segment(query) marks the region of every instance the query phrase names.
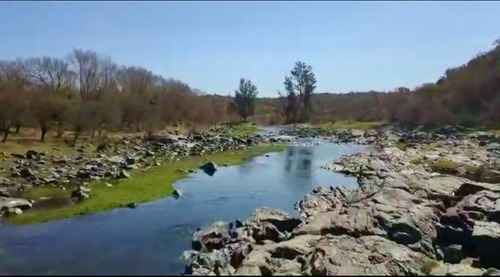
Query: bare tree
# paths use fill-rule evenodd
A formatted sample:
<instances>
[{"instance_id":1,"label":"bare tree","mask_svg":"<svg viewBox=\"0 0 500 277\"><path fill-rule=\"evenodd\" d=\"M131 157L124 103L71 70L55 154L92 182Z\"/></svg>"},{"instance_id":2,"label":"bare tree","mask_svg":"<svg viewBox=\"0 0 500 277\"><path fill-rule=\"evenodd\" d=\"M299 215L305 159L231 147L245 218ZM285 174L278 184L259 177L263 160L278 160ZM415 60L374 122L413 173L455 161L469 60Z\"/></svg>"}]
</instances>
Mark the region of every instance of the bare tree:
<instances>
[{"instance_id":1,"label":"bare tree","mask_svg":"<svg viewBox=\"0 0 500 277\"><path fill-rule=\"evenodd\" d=\"M100 73L99 58L95 52L78 49L73 51L73 52L69 57L72 67L72 72L75 74L77 82L77 86L81 97L83 100L87 100L96 98L99 89L100 81Z\"/></svg>"},{"instance_id":2,"label":"bare tree","mask_svg":"<svg viewBox=\"0 0 500 277\"><path fill-rule=\"evenodd\" d=\"M119 83L123 92L131 94L137 94L142 95L148 92L149 89L158 81L152 73L152 72L140 67L123 67L119 72L118 77Z\"/></svg>"},{"instance_id":3,"label":"bare tree","mask_svg":"<svg viewBox=\"0 0 500 277\"><path fill-rule=\"evenodd\" d=\"M117 78L118 74L118 65L109 58L99 60L99 83L98 85L100 93L109 93L114 92L118 90L118 82Z\"/></svg>"},{"instance_id":4,"label":"bare tree","mask_svg":"<svg viewBox=\"0 0 500 277\"><path fill-rule=\"evenodd\" d=\"M44 89L49 89L56 93L62 93L67 91L72 88L74 80L74 73L69 70L69 64L64 60L56 58L46 57L40 58L32 58L26 61L27 72L31 82L36 87Z\"/></svg>"}]
</instances>

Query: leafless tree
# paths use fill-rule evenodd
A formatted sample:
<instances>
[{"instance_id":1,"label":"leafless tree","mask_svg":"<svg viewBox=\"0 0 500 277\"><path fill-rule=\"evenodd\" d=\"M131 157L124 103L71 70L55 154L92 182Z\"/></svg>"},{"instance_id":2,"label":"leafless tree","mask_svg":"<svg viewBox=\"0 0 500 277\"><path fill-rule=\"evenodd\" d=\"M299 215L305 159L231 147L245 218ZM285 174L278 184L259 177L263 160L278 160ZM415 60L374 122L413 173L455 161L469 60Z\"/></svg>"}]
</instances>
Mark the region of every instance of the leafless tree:
<instances>
[{"instance_id":1,"label":"leafless tree","mask_svg":"<svg viewBox=\"0 0 500 277\"><path fill-rule=\"evenodd\" d=\"M67 61L57 58L45 57L39 58L32 58L27 60L26 63L27 72L31 82L36 87L44 89L49 89L56 93L61 93L66 92L72 88L75 75L69 69L69 65Z\"/></svg>"},{"instance_id":2,"label":"leafless tree","mask_svg":"<svg viewBox=\"0 0 500 277\"><path fill-rule=\"evenodd\" d=\"M99 89L100 81L100 73L99 58L97 53L91 51L78 49L71 54L70 53L69 59L71 64L72 70L76 77L77 85L80 95L83 100L87 100L96 98Z\"/></svg>"},{"instance_id":3,"label":"leafless tree","mask_svg":"<svg viewBox=\"0 0 500 277\"><path fill-rule=\"evenodd\" d=\"M152 72L140 67L124 67L119 71L118 78L123 93L125 93L142 95L146 94L151 87L155 84L155 78Z\"/></svg>"}]
</instances>

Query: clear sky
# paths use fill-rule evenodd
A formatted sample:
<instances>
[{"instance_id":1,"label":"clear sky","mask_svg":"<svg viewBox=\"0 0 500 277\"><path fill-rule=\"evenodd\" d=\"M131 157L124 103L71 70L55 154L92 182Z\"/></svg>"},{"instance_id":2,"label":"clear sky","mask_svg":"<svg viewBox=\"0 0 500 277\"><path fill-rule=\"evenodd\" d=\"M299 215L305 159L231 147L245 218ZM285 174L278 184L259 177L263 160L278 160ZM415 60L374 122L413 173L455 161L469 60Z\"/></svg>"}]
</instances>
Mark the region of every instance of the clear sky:
<instances>
[{"instance_id":1,"label":"clear sky","mask_svg":"<svg viewBox=\"0 0 500 277\"><path fill-rule=\"evenodd\" d=\"M240 77L250 78L261 91L260 96L275 96L278 89L282 91L284 77L299 59L313 66L317 79L317 92L339 92L393 89L398 86L413 87L422 83L436 81L447 68L463 64L479 52L489 50L494 40L500 37L500 2L207 2L0 2L0 60L46 55L63 57L76 48L89 49L111 57L119 64L142 66L164 76L178 79L206 92L225 94L236 89Z\"/></svg>"}]
</instances>

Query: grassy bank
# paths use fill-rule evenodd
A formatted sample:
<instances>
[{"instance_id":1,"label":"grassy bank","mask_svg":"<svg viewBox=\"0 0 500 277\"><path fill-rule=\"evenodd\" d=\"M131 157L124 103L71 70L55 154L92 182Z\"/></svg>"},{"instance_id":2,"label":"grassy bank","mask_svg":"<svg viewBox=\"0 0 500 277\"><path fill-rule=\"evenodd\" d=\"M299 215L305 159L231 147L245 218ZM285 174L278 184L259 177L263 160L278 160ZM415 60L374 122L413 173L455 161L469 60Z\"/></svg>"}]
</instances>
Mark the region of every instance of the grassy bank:
<instances>
[{"instance_id":1,"label":"grassy bank","mask_svg":"<svg viewBox=\"0 0 500 277\"><path fill-rule=\"evenodd\" d=\"M29 211L24 214L9 218L8 222L12 224L22 224L37 223L57 219L70 217L76 215L91 213L119 207L131 202L145 202L171 195L173 191L172 184L177 180L187 176L180 170L195 169L208 160L213 161L220 165L225 164L231 165L240 164L250 157L265 154L263 153L279 151L284 149L285 145L260 145L248 149L237 151L217 153L200 157L187 157L177 161L168 161L145 172L138 170L134 171L132 176L128 179L116 180L107 181L114 187L107 187L103 181L94 182L90 184L91 191L90 195L90 199L85 200L76 205L65 208L47 210ZM45 193L57 193L53 191L35 191L29 192L33 196L41 196Z\"/></svg>"},{"instance_id":2,"label":"grassy bank","mask_svg":"<svg viewBox=\"0 0 500 277\"><path fill-rule=\"evenodd\" d=\"M314 126L323 128L328 130L347 129L353 129L366 130L379 126L386 124L382 121L364 122L366 121L334 121L336 122L331 122L314 125Z\"/></svg>"},{"instance_id":3,"label":"grassy bank","mask_svg":"<svg viewBox=\"0 0 500 277\"><path fill-rule=\"evenodd\" d=\"M255 124L250 122L244 123L243 123L237 122L239 123L231 123L227 125L230 127L230 131L231 135L238 136L251 135L256 133L260 130Z\"/></svg>"}]
</instances>

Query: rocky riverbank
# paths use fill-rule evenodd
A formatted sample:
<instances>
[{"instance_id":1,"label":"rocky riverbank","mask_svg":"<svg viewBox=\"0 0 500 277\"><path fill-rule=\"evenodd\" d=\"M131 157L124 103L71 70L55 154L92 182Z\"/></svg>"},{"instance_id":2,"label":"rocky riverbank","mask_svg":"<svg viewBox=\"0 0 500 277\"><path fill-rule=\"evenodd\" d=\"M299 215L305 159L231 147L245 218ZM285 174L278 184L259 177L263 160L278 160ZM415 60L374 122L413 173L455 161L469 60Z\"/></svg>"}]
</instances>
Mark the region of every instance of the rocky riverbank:
<instances>
[{"instance_id":1,"label":"rocky riverbank","mask_svg":"<svg viewBox=\"0 0 500 277\"><path fill-rule=\"evenodd\" d=\"M445 127L432 133L386 130L372 131L375 143L368 151L344 157L323 166L327 169L357 177L359 188L350 189L341 187L317 188L294 205L301 217L296 219L282 212L266 208L256 210L252 217L242 222L238 221L229 223L219 222L194 234L193 249L183 253L189 264L184 274L197 275L360 275L500 275L500 261L498 257L500 246L500 191L499 176L500 148L498 136L484 132L465 134L459 128Z\"/></svg>"},{"instance_id":2,"label":"rocky riverbank","mask_svg":"<svg viewBox=\"0 0 500 277\"><path fill-rule=\"evenodd\" d=\"M268 136L234 136L223 126L206 131L189 135L170 133L159 134L153 137L124 136L120 140L113 142L108 142L97 145L76 146L72 154L50 154L28 150L23 155L17 154L11 155L4 153L3 171L0 171L0 215L19 214L25 210L55 200L71 205L87 198L92 197L92 193L87 186L90 182L100 180L127 179L137 170L146 171L166 161L178 160L190 156L201 156L221 152L239 150L270 141ZM22 199L23 193L32 189L46 188L61 191L68 191L62 199L51 199L45 196L34 199ZM112 188L112 184L106 183L108 187Z\"/></svg>"}]
</instances>

